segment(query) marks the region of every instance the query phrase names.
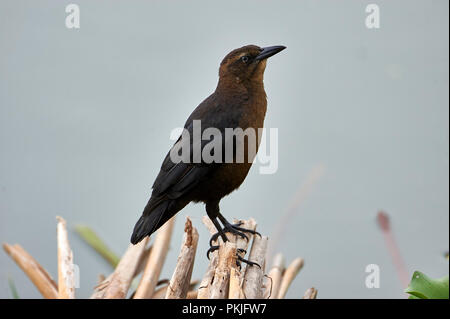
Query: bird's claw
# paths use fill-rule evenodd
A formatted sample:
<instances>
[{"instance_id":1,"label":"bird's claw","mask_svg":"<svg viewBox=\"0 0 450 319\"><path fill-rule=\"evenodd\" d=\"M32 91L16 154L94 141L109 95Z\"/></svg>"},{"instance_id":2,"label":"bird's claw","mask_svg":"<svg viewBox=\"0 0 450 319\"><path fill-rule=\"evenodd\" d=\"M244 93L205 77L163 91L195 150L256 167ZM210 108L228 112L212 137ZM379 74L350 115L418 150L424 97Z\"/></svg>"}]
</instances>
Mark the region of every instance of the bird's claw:
<instances>
[{"instance_id":1,"label":"bird's claw","mask_svg":"<svg viewBox=\"0 0 450 319\"><path fill-rule=\"evenodd\" d=\"M240 227L239 227L242 223L243 222L236 224L230 224L233 229L237 231L246 232L250 233L254 235L259 235L257 236L261 237L261 234L258 232L254 230L244 228ZM248 241L248 237L246 235L246 237Z\"/></svg>"},{"instance_id":2,"label":"bird's claw","mask_svg":"<svg viewBox=\"0 0 450 319\"><path fill-rule=\"evenodd\" d=\"M224 229L223 230L224 232L228 232L241 237L242 238L246 239L248 241L249 239L247 235L243 233L246 232L255 235L257 235L261 237L261 234L260 233L253 230L241 227L239 226L243 224L243 222L239 221L239 222L235 224L231 224L229 223L224 225Z\"/></svg>"},{"instance_id":3,"label":"bird's claw","mask_svg":"<svg viewBox=\"0 0 450 319\"><path fill-rule=\"evenodd\" d=\"M244 255L248 252L246 250L242 248L238 248L237 250L239 253L243 253Z\"/></svg>"},{"instance_id":4,"label":"bird's claw","mask_svg":"<svg viewBox=\"0 0 450 319\"><path fill-rule=\"evenodd\" d=\"M236 263L239 268L241 268L241 262L248 264L250 266L257 266L261 269L262 269L260 265L258 263L250 261L238 255L237 254L237 258Z\"/></svg>"},{"instance_id":5,"label":"bird's claw","mask_svg":"<svg viewBox=\"0 0 450 319\"><path fill-rule=\"evenodd\" d=\"M227 232L240 237L248 241L249 239L247 235L243 232L248 232L252 234L258 234L260 237L261 235L255 231L252 230L239 227L242 223L243 222L240 222L236 224L227 224L224 226L223 233L227 233ZM210 246L213 246L213 242L216 241L221 234L222 233L218 232L214 234L211 237L209 242Z\"/></svg>"},{"instance_id":6,"label":"bird's claw","mask_svg":"<svg viewBox=\"0 0 450 319\"><path fill-rule=\"evenodd\" d=\"M212 246L208 249L207 253L207 257L209 261L210 260L210 256L209 258L210 253L214 252L214 251L219 249L219 246L217 245L210 245Z\"/></svg>"}]
</instances>

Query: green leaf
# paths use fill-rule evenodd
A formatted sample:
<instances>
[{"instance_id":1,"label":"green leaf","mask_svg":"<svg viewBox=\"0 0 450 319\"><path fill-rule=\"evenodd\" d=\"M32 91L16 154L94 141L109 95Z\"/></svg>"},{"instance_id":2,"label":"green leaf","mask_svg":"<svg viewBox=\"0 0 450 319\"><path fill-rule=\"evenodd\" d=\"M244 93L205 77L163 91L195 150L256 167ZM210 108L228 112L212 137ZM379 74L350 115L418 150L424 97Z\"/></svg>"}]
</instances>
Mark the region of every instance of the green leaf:
<instances>
[{"instance_id":1,"label":"green leaf","mask_svg":"<svg viewBox=\"0 0 450 319\"><path fill-rule=\"evenodd\" d=\"M409 285L404 291L412 296L408 297L411 299L449 299L449 276L445 276L441 278L437 279L433 279L418 271L415 271Z\"/></svg>"},{"instance_id":2,"label":"green leaf","mask_svg":"<svg viewBox=\"0 0 450 319\"><path fill-rule=\"evenodd\" d=\"M8 277L8 281L9 287L10 288L13 299L20 299L20 298L17 291L16 287L12 278L10 277Z\"/></svg>"},{"instance_id":3,"label":"green leaf","mask_svg":"<svg viewBox=\"0 0 450 319\"><path fill-rule=\"evenodd\" d=\"M106 246L106 245L90 227L83 225L76 225L75 228L76 233L86 242L93 248L114 268L116 267L120 260L120 258Z\"/></svg>"}]
</instances>

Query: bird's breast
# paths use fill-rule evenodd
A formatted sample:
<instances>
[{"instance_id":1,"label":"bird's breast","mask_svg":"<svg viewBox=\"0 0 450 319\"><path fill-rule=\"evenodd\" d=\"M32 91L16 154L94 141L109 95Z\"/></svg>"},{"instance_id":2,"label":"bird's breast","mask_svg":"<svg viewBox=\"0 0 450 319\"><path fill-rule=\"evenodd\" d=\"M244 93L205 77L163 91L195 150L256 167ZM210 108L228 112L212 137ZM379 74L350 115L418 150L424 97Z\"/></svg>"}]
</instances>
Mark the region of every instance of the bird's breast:
<instances>
[{"instance_id":1,"label":"bird's breast","mask_svg":"<svg viewBox=\"0 0 450 319\"><path fill-rule=\"evenodd\" d=\"M233 129L238 128L247 133L242 135L237 134L234 140L233 139L235 155L233 163L223 163L214 170L210 179L211 185L208 185L212 191L212 196L216 196L220 198L227 195L240 186L245 179L250 169L259 148L260 140L260 133L264 126L264 121L267 105L265 93L256 97L252 96L239 106L239 116L238 127L233 127ZM239 154L244 155L239 158Z\"/></svg>"}]
</instances>

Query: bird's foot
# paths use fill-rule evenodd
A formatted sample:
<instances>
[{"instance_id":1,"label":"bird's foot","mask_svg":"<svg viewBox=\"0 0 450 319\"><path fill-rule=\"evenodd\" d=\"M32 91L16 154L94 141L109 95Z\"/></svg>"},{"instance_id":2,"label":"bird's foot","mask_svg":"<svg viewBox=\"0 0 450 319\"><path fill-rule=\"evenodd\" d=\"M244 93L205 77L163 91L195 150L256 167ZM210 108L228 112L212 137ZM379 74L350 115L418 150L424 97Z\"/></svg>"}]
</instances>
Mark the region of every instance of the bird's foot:
<instances>
[{"instance_id":1,"label":"bird's foot","mask_svg":"<svg viewBox=\"0 0 450 319\"><path fill-rule=\"evenodd\" d=\"M246 250L244 249L237 249L236 257L236 264L240 269L241 267L241 263L245 263L249 265L250 266L258 266L261 270L261 266L258 263L250 261L241 257L241 253L245 255L246 254ZM214 252L214 251L219 249L219 246L217 245L213 245L208 249L207 254L208 261L210 258L210 253Z\"/></svg>"},{"instance_id":2,"label":"bird's foot","mask_svg":"<svg viewBox=\"0 0 450 319\"><path fill-rule=\"evenodd\" d=\"M260 233L254 230L241 227L240 226L244 223L240 221L238 223L234 224L228 223L225 219L223 220L224 224L224 232L228 232L246 239L247 240L248 240L248 236L243 233L249 233L255 235L257 235L261 237Z\"/></svg>"},{"instance_id":3,"label":"bird's foot","mask_svg":"<svg viewBox=\"0 0 450 319\"><path fill-rule=\"evenodd\" d=\"M224 226L222 230L219 225L215 225L218 230L218 232L212 235L209 242L210 246L207 252L207 257L209 260L211 253L219 249L219 245L214 245L214 242L216 242L220 236L224 242L228 241L228 238L225 233L230 233L233 235L238 236L248 241L249 241L249 237L244 233L249 233L255 235L262 236L254 230L244 228L240 227L244 222L239 222L235 224L231 224L224 218L219 216ZM248 260L243 258L246 253L246 249L237 249L236 256L236 263L239 268L241 268L241 263L245 263L250 266L258 266L261 270L261 266L257 263Z\"/></svg>"},{"instance_id":4,"label":"bird's foot","mask_svg":"<svg viewBox=\"0 0 450 319\"><path fill-rule=\"evenodd\" d=\"M238 226L242 225L242 221L235 224L230 224L232 223L225 222L224 225L223 232L224 233L218 232L213 235L212 236L210 240L210 246L213 246L213 242L217 240L219 236L220 236L224 237L222 235L227 232L245 239L248 241L249 239L245 232L255 235L257 235L261 237L260 233L257 232L253 230L240 227Z\"/></svg>"},{"instance_id":5,"label":"bird's foot","mask_svg":"<svg viewBox=\"0 0 450 319\"><path fill-rule=\"evenodd\" d=\"M258 266L261 270L261 266L257 262L253 262L242 257L241 255L244 255L248 252L244 249L240 248L238 248L236 252L236 264L239 268L240 269L242 268L242 264L240 263L244 263L250 266ZM219 245L213 245L212 242L213 241L218 238L217 237L216 235L216 239L212 238L210 242L210 247L207 252L207 257L209 261L210 259L210 254L215 251L219 249Z\"/></svg>"}]
</instances>

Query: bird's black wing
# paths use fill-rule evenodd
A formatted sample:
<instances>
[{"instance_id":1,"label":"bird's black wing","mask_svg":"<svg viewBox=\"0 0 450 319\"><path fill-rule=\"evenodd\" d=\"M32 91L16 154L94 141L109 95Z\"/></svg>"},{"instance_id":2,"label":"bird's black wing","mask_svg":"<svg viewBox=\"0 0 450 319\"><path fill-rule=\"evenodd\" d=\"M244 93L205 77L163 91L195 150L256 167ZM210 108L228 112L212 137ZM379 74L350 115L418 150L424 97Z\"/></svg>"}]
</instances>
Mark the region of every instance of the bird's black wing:
<instances>
[{"instance_id":1,"label":"bird's black wing","mask_svg":"<svg viewBox=\"0 0 450 319\"><path fill-rule=\"evenodd\" d=\"M192 151L192 139L186 139L180 137L166 156L163 162L159 173L153 184L152 198L157 199L176 199L185 194L199 183L208 173L212 169L214 165L207 165L203 163L192 163L192 161L188 161L179 160L174 162L171 157L171 152L177 147L185 143L189 147L185 149ZM192 130L190 124L185 128L188 132ZM188 157L191 160L191 156Z\"/></svg>"},{"instance_id":2,"label":"bird's black wing","mask_svg":"<svg viewBox=\"0 0 450 319\"><path fill-rule=\"evenodd\" d=\"M190 138L180 137L166 156L162 164L161 169L153 185L153 190L152 194L153 200L164 198L175 199L187 193L201 181L213 170L217 168L221 164L215 163L206 164L205 162L197 163L192 163L192 154L189 155L190 162L181 161L173 162L170 155L173 148L187 143L187 150L193 151L193 121L197 120L201 120L201 131L211 127L218 129L222 134L222 146L225 147L224 134L225 128L229 127L233 128L238 126L239 118L239 114L233 114L234 108L223 101L219 101L216 95L212 94L195 109L186 122L184 128L189 134ZM202 140L200 148L202 150L209 141Z\"/></svg>"},{"instance_id":3,"label":"bird's black wing","mask_svg":"<svg viewBox=\"0 0 450 319\"><path fill-rule=\"evenodd\" d=\"M200 182L202 179L212 168L211 166L191 163L185 163L181 161L177 163L172 162L170 158L170 152L166 157L167 163L163 165L153 185L152 197L159 198L165 197L169 199L174 199L178 198L186 193Z\"/></svg>"},{"instance_id":4,"label":"bird's black wing","mask_svg":"<svg viewBox=\"0 0 450 319\"><path fill-rule=\"evenodd\" d=\"M200 182L213 168L213 166L181 161L173 161L171 157L171 151L169 151L161 167L161 169L153 185L153 189L152 194L143 212L141 217L135 225L131 239L131 243L135 244L142 240L146 236L150 235L166 222L189 202L186 198L180 200L180 197L186 194ZM171 150L179 143L190 143L190 140L184 140L181 136Z\"/></svg>"},{"instance_id":5,"label":"bird's black wing","mask_svg":"<svg viewBox=\"0 0 450 319\"><path fill-rule=\"evenodd\" d=\"M141 217L136 224L130 241L134 244L138 242L155 231L188 203L191 199L186 195L200 183L205 179L207 179L209 174L222 164L218 163L206 163L202 161L199 164L192 161L193 144L198 141L193 140L194 120L201 120L201 128L202 134L205 128L217 128L222 134L222 140L223 140L225 128L229 127L233 128L238 127L239 121L239 112L230 107L227 101L220 100L214 93L200 104L194 111L186 122L184 129L189 133L188 137L182 135L177 141L166 156L161 166L160 171L153 184L153 189L152 194L145 208ZM175 149L180 149L180 145L188 146L189 159L187 162L185 157L181 160L172 158L171 153ZM201 140L200 150L203 151L203 147L210 142Z\"/></svg>"}]
</instances>

